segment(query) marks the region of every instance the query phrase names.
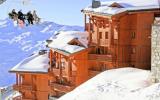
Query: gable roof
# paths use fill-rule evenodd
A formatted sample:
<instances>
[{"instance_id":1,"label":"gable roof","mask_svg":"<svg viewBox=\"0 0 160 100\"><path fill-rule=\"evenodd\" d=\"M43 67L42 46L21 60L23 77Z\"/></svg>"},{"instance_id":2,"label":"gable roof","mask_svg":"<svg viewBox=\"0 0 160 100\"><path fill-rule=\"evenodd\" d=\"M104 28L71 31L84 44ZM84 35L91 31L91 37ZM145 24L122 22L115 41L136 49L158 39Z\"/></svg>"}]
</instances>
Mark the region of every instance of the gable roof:
<instances>
[{"instance_id":1,"label":"gable roof","mask_svg":"<svg viewBox=\"0 0 160 100\"><path fill-rule=\"evenodd\" d=\"M124 12L136 11L143 10L149 10L158 9L156 10L160 9L160 5L158 0L112 0L110 1L102 2L100 7L98 8L92 8L92 6L89 6L83 9L82 12L87 13L89 13L101 15L110 16L118 14Z\"/></svg>"},{"instance_id":2,"label":"gable roof","mask_svg":"<svg viewBox=\"0 0 160 100\"><path fill-rule=\"evenodd\" d=\"M17 72L32 73L47 73L48 71L49 66L48 62L49 62L48 54L38 55L40 54L35 54L23 60L9 71L12 72Z\"/></svg>"},{"instance_id":3,"label":"gable roof","mask_svg":"<svg viewBox=\"0 0 160 100\"><path fill-rule=\"evenodd\" d=\"M61 52L61 53L63 52L68 55L81 51L89 47L87 47L88 43L88 39L87 41L88 34L87 32L71 31L62 31L55 37L57 38L52 39L52 42L48 44L48 47ZM81 44L82 45L73 45L69 43L74 40L77 39L75 40Z\"/></svg>"},{"instance_id":4,"label":"gable roof","mask_svg":"<svg viewBox=\"0 0 160 100\"><path fill-rule=\"evenodd\" d=\"M107 7L115 7L120 8L124 8L122 5L116 2L113 3Z\"/></svg>"}]
</instances>

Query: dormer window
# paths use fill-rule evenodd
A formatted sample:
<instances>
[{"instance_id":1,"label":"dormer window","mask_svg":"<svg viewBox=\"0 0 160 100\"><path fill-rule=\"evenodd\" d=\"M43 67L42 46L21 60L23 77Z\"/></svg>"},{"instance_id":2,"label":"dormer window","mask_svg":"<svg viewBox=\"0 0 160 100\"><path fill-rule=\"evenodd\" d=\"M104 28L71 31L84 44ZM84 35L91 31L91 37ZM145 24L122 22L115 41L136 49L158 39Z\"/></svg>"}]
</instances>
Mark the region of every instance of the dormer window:
<instances>
[{"instance_id":1,"label":"dormer window","mask_svg":"<svg viewBox=\"0 0 160 100\"><path fill-rule=\"evenodd\" d=\"M112 3L109 7L113 7L120 8L125 8L123 6L116 2Z\"/></svg>"},{"instance_id":2,"label":"dormer window","mask_svg":"<svg viewBox=\"0 0 160 100\"><path fill-rule=\"evenodd\" d=\"M67 43L70 45L75 45L84 47L84 45L76 38L74 39L73 39Z\"/></svg>"}]
</instances>

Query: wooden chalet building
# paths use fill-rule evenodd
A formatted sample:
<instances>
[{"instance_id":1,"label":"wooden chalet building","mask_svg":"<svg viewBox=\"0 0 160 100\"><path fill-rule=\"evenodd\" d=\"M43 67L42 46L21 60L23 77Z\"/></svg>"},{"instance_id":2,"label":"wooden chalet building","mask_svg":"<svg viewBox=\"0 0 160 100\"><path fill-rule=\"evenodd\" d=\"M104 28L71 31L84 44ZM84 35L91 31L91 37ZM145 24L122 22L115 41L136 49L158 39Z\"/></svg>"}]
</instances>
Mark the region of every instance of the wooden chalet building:
<instances>
[{"instance_id":1,"label":"wooden chalet building","mask_svg":"<svg viewBox=\"0 0 160 100\"><path fill-rule=\"evenodd\" d=\"M9 71L16 73L16 83L13 87L13 89L19 91L22 95L21 100L47 100L51 97L59 97L64 94L72 90L79 85L92 77L105 70L116 68L125 67L134 67L144 69L150 69L151 65L151 26L154 21L155 17L160 16L160 11L157 0L157 4L154 5L149 3L147 4L140 3L135 4L130 0L122 2L117 2L109 1L102 4L98 1L93 0L92 5L82 10L84 14L85 28L86 32L66 31L62 31L57 34L55 39L47 40L47 45L50 49L48 53L40 52L40 54L34 55L24 60L19 64Z\"/></svg>"},{"instance_id":2,"label":"wooden chalet building","mask_svg":"<svg viewBox=\"0 0 160 100\"><path fill-rule=\"evenodd\" d=\"M107 2L101 5L95 3L99 2L94 0L93 1L92 7L88 7L82 10L84 14L85 26L85 30L89 32L89 39L88 48L90 49L88 53L89 68L94 70L98 70L99 69L100 71L115 68L127 66L145 69L150 69L151 63L151 27L153 23L156 16L160 16L160 9L158 5L158 1L157 0L157 5L145 5L139 4L134 5L134 2L130 3L131 2L130 0L123 2Z\"/></svg>"}]
</instances>

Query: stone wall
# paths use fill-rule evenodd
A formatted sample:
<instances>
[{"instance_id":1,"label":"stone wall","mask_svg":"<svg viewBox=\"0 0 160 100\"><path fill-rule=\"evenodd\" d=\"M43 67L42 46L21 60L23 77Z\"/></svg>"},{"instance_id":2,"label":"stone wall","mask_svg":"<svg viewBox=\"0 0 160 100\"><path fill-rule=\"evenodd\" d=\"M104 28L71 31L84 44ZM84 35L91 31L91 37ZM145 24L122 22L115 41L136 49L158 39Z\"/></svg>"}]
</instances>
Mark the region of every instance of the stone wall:
<instances>
[{"instance_id":1,"label":"stone wall","mask_svg":"<svg viewBox=\"0 0 160 100\"><path fill-rule=\"evenodd\" d=\"M152 42L151 40L152 45L151 50L152 48L151 52L152 50L151 61L152 59L151 64L151 70L153 74L156 79L157 82L160 82L160 18L156 18L152 27Z\"/></svg>"}]
</instances>

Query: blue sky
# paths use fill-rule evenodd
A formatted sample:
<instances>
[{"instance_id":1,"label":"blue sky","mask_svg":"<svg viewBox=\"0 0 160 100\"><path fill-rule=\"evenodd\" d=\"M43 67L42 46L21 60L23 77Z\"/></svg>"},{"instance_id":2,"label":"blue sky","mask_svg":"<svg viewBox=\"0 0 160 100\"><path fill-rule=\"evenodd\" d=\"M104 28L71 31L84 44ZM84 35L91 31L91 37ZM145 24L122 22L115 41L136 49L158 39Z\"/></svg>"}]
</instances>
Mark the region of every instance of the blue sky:
<instances>
[{"instance_id":1,"label":"blue sky","mask_svg":"<svg viewBox=\"0 0 160 100\"><path fill-rule=\"evenodd\" d=\"M25 12L29 10L31 10L36 9L39 16L44 20L54 21L55 22L60 24L75 25L79 25L83 26L84 21L83 20L83 14L79 11L83 8L86 7L86 6L91 4L92 0L27 0L31 2L28 4L23 5L22 1L28 1L26 0L7 0L7 2L0 5L0 19L5 18L8 12L12 10L14 7L17 10L21 9ZM103 1L107 1L105 0L100 0ZM3 9L5 10L2 10Z\"/></svg>"}]
</instances>

